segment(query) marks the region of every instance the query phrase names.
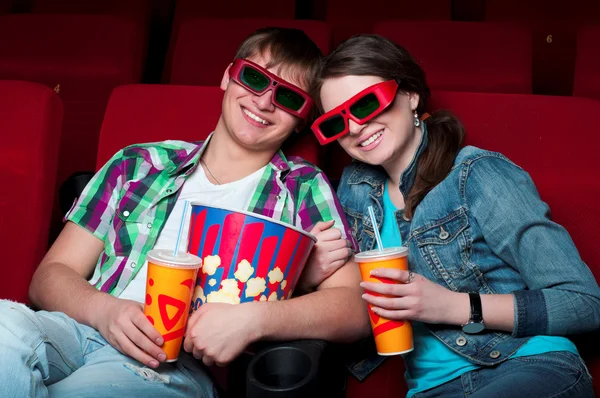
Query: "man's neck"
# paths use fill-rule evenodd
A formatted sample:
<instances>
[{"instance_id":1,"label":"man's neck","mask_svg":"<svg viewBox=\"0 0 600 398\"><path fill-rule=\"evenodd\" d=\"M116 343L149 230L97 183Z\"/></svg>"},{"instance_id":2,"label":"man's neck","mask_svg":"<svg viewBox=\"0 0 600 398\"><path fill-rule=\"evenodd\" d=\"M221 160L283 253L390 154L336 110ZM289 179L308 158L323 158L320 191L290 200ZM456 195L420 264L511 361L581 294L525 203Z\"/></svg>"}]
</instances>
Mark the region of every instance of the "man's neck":
<instances>
[{"instance_id":1,"label":"man's neck","mask_svg":"<svg viewBox=\"0 0 600 398\"><path fill-rule=\"evenodd\" d=\"M218 124L202 157L204 162L214 177L221 184L237 181L257 171L269 163L276 152L270 151L252 151L240 145L232 139L227 133L221 119L220 118Z\"/></svg>"}]
</instances>

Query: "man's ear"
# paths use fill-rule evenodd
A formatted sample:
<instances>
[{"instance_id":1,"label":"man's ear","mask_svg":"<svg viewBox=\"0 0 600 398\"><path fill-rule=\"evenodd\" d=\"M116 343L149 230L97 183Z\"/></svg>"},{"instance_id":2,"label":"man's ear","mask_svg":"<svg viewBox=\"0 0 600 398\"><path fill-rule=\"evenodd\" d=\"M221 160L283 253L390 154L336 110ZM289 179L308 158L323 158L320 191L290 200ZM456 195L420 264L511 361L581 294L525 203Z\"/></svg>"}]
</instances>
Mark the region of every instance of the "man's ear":
<instances>
[{"instance_id":1,"label":"man's ear","mask_svg":"<svg viewBox=\"0 0 600 398\"><path fill-rule=\"evenodd\" d=\"M418 94L414 92L410 92L408 93L409 97L410 107L412 111L416 110L419 104L419 100L420 98L419 94Z\"/></svg>"},{"instance_id":2,"label":"man's ear","mask_svg":"<svg viewBox=\"0 0 600 398\"><path fill-rule=\"evenodd\" d=\"M226 69L223 75L222 80L220 86L220 88L224 91L226 90L230 80L230 76L229 74L232 63L230 63Z\"/></svg>"}]
</instances>

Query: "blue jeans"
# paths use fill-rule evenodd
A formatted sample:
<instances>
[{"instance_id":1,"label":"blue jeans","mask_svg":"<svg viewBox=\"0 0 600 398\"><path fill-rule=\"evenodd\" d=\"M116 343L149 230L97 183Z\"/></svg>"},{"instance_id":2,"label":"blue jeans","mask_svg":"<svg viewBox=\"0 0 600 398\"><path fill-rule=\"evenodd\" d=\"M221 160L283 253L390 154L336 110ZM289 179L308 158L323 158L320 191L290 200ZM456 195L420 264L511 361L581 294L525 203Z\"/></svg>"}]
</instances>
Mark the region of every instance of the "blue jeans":
<instances>
[{"instance_id":1,"label":"blue jeans","mask_svg":"<svg viewBox=\"0 0 600 398\"><path fill-rule=\"evenodd\" d=\"M565 351L561 351L511 359L492 367L486 367L468 372L455 379L435 388L414 394L412 398L455 397L484 398L500 398L511 397L560 398L565 397L590 398L594 397L591 377L582 359L573 353Z\"/></svg>"},{"instance_id":2,"label":"blue jeans","mask_svg":"<svg viewBox=\"0 0 600 398\"><path fill-rule=\"evenodd\" d=\"M114 349L95 329L79 323L62 313L41 311L35 312L21 304L0 299L0 397L115 397L120 396L139 397L193 397L212 398L217 396L214 386L206 372L191 355L182 352L177 362L161 365L158 369L153 370Z\"/></svg>"}]
</instances>

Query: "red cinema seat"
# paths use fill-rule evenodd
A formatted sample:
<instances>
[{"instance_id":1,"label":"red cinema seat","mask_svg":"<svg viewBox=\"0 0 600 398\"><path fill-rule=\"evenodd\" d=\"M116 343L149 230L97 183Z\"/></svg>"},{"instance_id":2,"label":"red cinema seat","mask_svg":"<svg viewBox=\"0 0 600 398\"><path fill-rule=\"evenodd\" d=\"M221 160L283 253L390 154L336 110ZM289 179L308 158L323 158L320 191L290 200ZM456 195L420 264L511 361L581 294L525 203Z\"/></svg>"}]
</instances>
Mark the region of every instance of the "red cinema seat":
<instances>
[{"instance_id":1,"label":"red cinema seat","mask_svg":"<svg viewBox=\"0 0 600 398\"><path fill-rule=\"evenodd\" d=\"M314 41L324 54L329 53L331 42L331 31L323 21L270 19L224 19L220 20L194 19L185 22L181 27L173 53L170 80L171 84L199 85L214 86L220 84L224 71L234 58L237 49L244 39L256 30L265 27L280 27L301 29ZM207 59L207 54L211 55Z\"/></svg>"},{"instance_id":2,"label":"red cinema seat","mask_svg":"<svg viewBox=\"0 0 600 398\"><path fill-rule=\"evenodd\" d=\"M373 33L373 24L378 21L390 19L415 20L452 20L452 6L450 0L429 0L423 1L393 0L374 0L367 2L359 0L327 0L326 4L325 19L333 29L334 41L336 45L356 34Z\"/></svg>"},{"instance_id":3,"label":"red cinema seat","mask_svg":"<svg viewBox=\"0 0 600 398\"><path fill-rule=\"evenodd\" d=\"M10 12L10 9L11 11L13 1L11 0L0 0L0 15L3 14Z\"/></svg>"},{"instance_id":4,"label":"red cinema seat","mask_svg":"<svg viewBox=\"0 0 600 398\"><path fill-rule=\"evenodd\" d=\"M5 256L0 267L4 276L0 280L0 299L8 299L24 302L28 302L28 287L34 271L47 250L48 238L54 193L63 108L58 96L49 88L35 83L0 80L0 138L2 142L0 149L0 179L4 182L0 188L0 248Z\"/></svg>"},{"instance_id":5,"label":"red cinema seat","mask_svg":"<svg viewBox=\"0 0 600 398\"><path fill-rule=\"evenodd\" d=\"M107 15L111 15L137 19L141 21L147 21L150 15L151 5L151 0L88 0L84 1L78 0L33 0L31 10L34 13L57 14Z\"/></svg>"},{"instance_id":6,"label":"red cinema seat","mask_svg":"<svg viewBox=\"0 0 600 398\"><path fill-rule=\"evenodd\" d=\"M578 96L600 99L600 54L598 50L598 44L600 41L600 27L587 27L580 29L578 33L577 52L575 68L575 73L573 95Z\"/></svg>"},{"instance_id":7,"label":"red cinema seat","mask_svg":"<svg viewBox=\"0 0 600 398\"><path fill-rule=\"evenodd\" d=\"M588 175L597 174L600 178L600 171L596 159L600 138L590 126L600 125L600 101L583 98L506 94L434 92L430 102L430 109L448 109L455 113L465 126L467 134L465 144L503 153L530 173L535 181L537 176L543 177L546 173L560 172L575 178L585 179Z\"/></svg>"},{"instance_id":8,"label":"red cinema seat","mask_svg":"<svg viewBox=\"0 0 600 398\"><path fill-rule=\"evenodd\" d=\"M107 101L113 88L121 84L139 82L142 68L143 30L133 21L116 17L87 15L48 15L29 14L25 15L9 15L0 17L0 78L7 78L31 81L48 85L58 93L65 106L65 117L58 169L58 182L62 183L72 172L93 169L98 137Z\"/></svg>"},{"instance_id":9,"label":"red cinema seat","mask_svg":"<svg viewBox=\"0 0 600 398\"><path fill-rule=\"evenodd\" d=\"M492 20L515 21L540 21L549 20L570 23L596 23L600 22L600 3L596 0L574 0L567 2L563 1L543 0L486 0L486 20Z\"/></svg>"},{"instance_id":10,"label":"red cinema seat","mask_svg":"<svg viewBox=\"0 0 600 398\"><path fill-rule=\"evenodd\" d=\"M296 10L295 0L266 0L249 2L241 0L233 0L225 2L213 1L183 0L177 0L174 12L170 41L165 67L163 71L163 82L167 82L170 75L170 68L173 57L173 51L175 46L178 41L179 33L184 23L189 20L199 18L205 20L218 19L240 19L244 18L257 19L284 19L293 20L295 17ZM218 26L215 30L210 31L208 38L217 38L229 34L233 34L237 27L234 27L232 31L228 31L222 27ZM199 51L198 47L193 51Z\"/></svg>"},{"instance_id":11,"label":"red cinema seat","mask_svg":"<svg viewBox=\"0 0 600 398\"><path fill-rule=\"evenodd\" d=\"M374 27L374 33L387 37L408 50L418 61L426 73L428 84L432 89L458 91L510 93L532 93L532 73L531 32L523 28L491 23L443 21L401 21L395 20L376 23Z\"/></svg>"},{"instance_id":12,"label":"red cinema seat","mask_svg":"<svg viewBox=\"0 0 600 398\"><path fill-rule=\"evenodd\" d=\"M486 0L486 21L497 21L517 23L533 28L533 91L537 94L560 95L571 95L573 91L573 80L576 49L576 42L577 28L583 25L594 24L600 24L600 2L595 0L551 1L545 0Z\"/></svg>"},{"instance_id":13,"label":"red cinema seat","mask_svg":"<svg viewBox=\"0 0 600 398\"><path fill-rule=\"evenodd\" d=\"M204 140L214 129L221 114L223 91L217 87L179 86L165 85L129 85L116 88L109 102L101 131L96 166L100 167L118 150L130 144L161 141L169 139L192 141ZM293 136L289 150L283 150L286 154L300 156L313 163L317 164L318 143L312 134L303 131L299 136Z\"/></svg>"}]
</instances>

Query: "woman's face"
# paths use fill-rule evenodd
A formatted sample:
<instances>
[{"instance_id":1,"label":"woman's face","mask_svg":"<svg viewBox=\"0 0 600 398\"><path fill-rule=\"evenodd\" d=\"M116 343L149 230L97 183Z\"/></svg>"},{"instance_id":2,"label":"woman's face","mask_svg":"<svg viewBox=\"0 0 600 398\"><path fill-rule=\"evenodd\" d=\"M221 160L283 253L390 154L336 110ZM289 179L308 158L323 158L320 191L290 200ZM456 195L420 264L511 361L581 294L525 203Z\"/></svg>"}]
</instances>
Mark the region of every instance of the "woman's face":
<instances>
[{"instance_id":1,"label":"woman's face","mask_svg":"<svg viewBox=\"0 0 600 398\"><path fill-rule=\"evenodd\" d=\"M349 119L349 133L337 140L350 156L368 164L377 165L395 164L403 158L410 157L412 160L412 155L420 138L420 131L414 125L414 111L417 107L419 98L417 94L398 91L395 101L382 113L369 121L360 125ZM350 75L341 77L326 79L320 91L320 97L324 112L328 111L343 103L359 92L377 83L384 81L381 77L373 76L358 76Z\"/></svg>"}]
</instances>

